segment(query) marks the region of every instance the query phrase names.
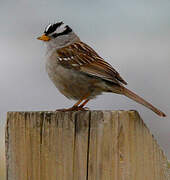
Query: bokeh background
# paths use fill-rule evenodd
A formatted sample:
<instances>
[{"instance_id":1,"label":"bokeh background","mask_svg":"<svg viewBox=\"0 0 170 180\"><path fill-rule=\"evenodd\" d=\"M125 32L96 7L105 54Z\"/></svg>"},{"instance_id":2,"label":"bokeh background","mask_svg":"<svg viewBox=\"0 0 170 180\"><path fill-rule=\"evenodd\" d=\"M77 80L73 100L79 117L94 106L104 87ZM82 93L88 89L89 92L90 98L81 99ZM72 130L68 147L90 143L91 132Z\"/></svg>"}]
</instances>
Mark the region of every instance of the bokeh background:
<instances>
[{"instance_id":1,"label":"bokeh background","mask_svg":"<svg viewBox=\"0 0 170 180\"><path fill-rule=\"evenodd\" d=\"M103 109L116 110L123 109L125 110L134 109L138 110L140 114L160 145L164 150L170 160L170 61L170 0L142 0L138 1L134 0L99 0L87 1L75 0L70 1L62 0L1 0L0 5L0 105L0 179L2 180L4 176L4 132L6 113L8 111L33 111L54 110L58 108L70 107L74 102L67 99L62 95L57 90L49 79L45 71L45 45L36 39L44 30L47 24L62 20L73 28L83 41L92 46L95 50L118 70L122 76L128 83L128 88L134 91L148 100L165 112L169 116L166 118L160 118L149 110L122 96L111 94L105 94L90 102L88 106L92 109Z\"/></svg>"}]
</instances>

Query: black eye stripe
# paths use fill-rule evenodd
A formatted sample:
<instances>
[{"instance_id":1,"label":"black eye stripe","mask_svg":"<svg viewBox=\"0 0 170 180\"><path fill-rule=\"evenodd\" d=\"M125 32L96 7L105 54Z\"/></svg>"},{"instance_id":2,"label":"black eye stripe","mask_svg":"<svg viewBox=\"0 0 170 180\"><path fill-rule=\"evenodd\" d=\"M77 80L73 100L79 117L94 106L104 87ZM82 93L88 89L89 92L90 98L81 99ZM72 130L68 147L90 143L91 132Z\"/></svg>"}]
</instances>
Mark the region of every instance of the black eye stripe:
<instances>
[{"instance_id":1,"label":"black eye stripe","mask_svg":"<svg viewBox=\"0 0 170 180\"><path fill-rule=\"evenodd\" d=\"M59 27L64 23L62 22L57 22L59 23L52 24L49 26L47 26L44 32L45 35L51 34L52 33Z\"/></svg>"}]
</instances>

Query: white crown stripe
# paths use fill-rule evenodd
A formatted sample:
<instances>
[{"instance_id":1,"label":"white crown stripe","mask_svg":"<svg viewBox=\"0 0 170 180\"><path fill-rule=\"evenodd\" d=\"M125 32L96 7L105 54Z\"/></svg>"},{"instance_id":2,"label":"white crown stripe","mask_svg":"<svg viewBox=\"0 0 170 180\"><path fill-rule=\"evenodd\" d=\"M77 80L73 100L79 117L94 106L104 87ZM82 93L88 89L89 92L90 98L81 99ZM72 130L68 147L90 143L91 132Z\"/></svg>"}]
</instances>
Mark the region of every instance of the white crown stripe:
<instances>
[{"instance_id":1,"label":"white crown stripe","mask_svg":"<svg viewBox=\"0 0 170 180\"><path fill-rule=\"evenodd\" d=\"M47 32L52 25L53 24L49 24L46 28L45 31Z\"/></svg>"},{"instance_id":2,"label":"white crown stripe","mask_svg":"<svg viewBox=\"0 0 170 180\"><path fill-rule=\"evenodd\" d=\"M60 25L58 28L57 28L55 32L58 34L63 32L67 29L66 28L65 24Z\"/></svg>"}]
</instances>

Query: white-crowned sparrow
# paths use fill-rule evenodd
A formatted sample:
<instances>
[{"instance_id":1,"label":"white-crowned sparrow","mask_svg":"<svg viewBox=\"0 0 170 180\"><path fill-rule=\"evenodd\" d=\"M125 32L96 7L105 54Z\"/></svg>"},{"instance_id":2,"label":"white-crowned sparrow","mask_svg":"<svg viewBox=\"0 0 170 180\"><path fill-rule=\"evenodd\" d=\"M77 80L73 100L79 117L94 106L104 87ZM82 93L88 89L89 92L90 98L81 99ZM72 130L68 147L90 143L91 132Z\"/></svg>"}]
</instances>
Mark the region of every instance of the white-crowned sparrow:
<instances>
[{"instance_id":1,"label":"white-crowned sparrow","mask_svg":"<svg viewBox=\"0 0 170 180\"><path fill-rule=\"evenodd\" d=\"M70 108L64 110L81 110L88 101L105 92L110 92L124 95L145 106L153 111L160 116L167 116L161 111L134 93L123 86L127 84L115 69L95 52L91 47L84 43L79 38L68 25L66 25L62 22L56 22L58 23L48 25L45 29L44 34L40 37L36 38L45 42L46 42L47 48L47 56L46 69L50 78L62 94L71 99L78 100L78 101L74 106Z\"/></svg>"}]
</instances>

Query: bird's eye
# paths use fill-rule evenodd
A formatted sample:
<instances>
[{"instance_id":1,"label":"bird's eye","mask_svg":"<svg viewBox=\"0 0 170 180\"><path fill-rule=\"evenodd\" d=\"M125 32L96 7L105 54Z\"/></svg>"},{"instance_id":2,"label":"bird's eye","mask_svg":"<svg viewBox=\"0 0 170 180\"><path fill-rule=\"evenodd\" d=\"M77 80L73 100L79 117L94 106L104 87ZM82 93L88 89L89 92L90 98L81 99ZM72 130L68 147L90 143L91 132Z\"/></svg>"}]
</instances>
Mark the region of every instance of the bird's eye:
<instances>
[{"instance_id":1,"label":"bird's eye","mask_svg":"<svg viewBox=\"0 0 170 180\"><path fill-rule=\"evenodd\" d=\"M60 34L55 33L51 35L53 36L51 37L55 37L54 38L58 36Z\"/></svg>"}]
</instances>

